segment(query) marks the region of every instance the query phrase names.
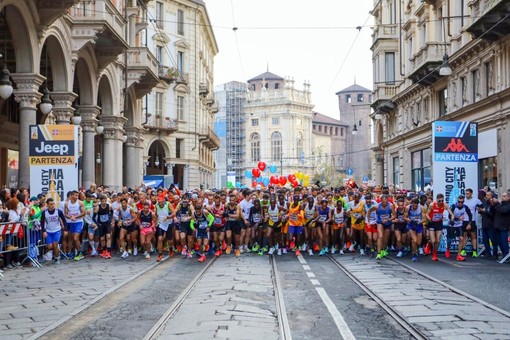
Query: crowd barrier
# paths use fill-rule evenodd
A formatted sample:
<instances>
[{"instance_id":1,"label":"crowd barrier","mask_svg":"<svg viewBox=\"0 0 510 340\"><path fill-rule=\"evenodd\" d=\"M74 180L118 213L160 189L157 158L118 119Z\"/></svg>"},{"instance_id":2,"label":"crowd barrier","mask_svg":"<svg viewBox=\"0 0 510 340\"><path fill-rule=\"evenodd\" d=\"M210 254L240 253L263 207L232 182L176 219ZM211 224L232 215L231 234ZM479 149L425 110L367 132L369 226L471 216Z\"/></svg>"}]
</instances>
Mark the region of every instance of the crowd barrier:
<instances>
[{"instance_id":1,"label":"crowd barrier","mask_svg":"<svg viewBox=\"0 0 510 340\"><path fill-rule=\"evenodd\" d=\"M36 267L40 268L42 266L38 260L39 250L39 245L42 240L42 234L40 228L34 225L33 228L28 228L27 222L18 222L14 223L9 222L5 223L0 223L0 255L3 261L7 261L6 265L10 264L10 262L22 260L20 264L29 261Z\"/></svg>"}]
</instances>

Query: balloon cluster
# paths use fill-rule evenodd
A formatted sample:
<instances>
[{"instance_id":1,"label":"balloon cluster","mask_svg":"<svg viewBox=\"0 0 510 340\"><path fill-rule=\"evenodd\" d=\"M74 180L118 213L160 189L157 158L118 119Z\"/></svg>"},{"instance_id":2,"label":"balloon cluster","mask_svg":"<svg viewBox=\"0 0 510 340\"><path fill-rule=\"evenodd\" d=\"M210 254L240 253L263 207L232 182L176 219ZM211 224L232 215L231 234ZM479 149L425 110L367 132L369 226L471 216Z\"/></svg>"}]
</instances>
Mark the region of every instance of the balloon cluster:
<instances>
[{"instance_id":1,"label":"balloon cluster","mask_svg":"<svg viewBox=\"0 0 510 340\"><path fill-rule=\"evenodd\" d=\"M245 177L252 179L252 187L255 187L260 184L266 187L270 185L280 186L284 186L288 183L294 188L301 184L301 185L308 186L309 184L310 176L305 174L301 172L295 172L294 174L290 174L286 176L281 176L275 175L278 169L275 165L270 165L268 168L265 162L259 161L256 168L254 168L245 172ZM269 177L264 177L263 172L267 169L269 169L269 173L274 174Z\"/></svg>"}]
</instances>

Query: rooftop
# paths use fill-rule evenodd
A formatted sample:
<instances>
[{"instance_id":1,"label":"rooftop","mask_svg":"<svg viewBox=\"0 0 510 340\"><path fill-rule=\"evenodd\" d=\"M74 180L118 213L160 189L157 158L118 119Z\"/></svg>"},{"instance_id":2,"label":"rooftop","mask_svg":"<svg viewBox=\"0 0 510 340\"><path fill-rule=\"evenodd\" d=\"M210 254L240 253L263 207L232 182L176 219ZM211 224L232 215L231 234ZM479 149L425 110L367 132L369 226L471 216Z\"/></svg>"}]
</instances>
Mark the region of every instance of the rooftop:
<instances>
[{"instance_id":1,"label":"rooftop","mask_svg":"<svg viewBox=\"0 0 510 340\"><path fill-rule=\"evenodd\" d=\"M371 90L370 90L357 84L354 84L346 88L335 93L337 95L344 93L359 92L366 92L370 93L373 91Z\"/></svg>"},{"instance_id":2,"label":"rooftop","mask_svg":"<svg viewBox=\"0 0 510 340\"><path fill-rule=\"evenodd\" d=\"M330 117L315 111L313 113L312 123L327 124L331 125L344 126L348 126L350 125L346 123L336 119Z\"/></svg>"},{"instance_id":3,"label":"rooftop","mask_svg":"<svg viewBox=\"0 0 510 340\"><path fill-rule=\"evenodd\" d=\"M284 80L284 78L277 75L268 71L265 72L255 77L248 80L248 82L250 82L264 79L267 80Z\"/></svg>"}]
</instances>

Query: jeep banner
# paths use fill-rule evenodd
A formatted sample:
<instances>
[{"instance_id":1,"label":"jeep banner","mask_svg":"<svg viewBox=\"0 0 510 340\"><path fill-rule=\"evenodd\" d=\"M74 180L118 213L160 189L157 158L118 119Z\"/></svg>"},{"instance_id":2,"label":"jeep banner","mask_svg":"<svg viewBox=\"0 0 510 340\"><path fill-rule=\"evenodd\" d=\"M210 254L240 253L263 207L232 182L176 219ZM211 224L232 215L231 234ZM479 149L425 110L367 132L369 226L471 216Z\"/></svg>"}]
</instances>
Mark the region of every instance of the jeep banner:
<instances>
[{"instance_id":1,"label":"jeep banner","mask_svg":"<svg viewBox=\"0 0 510 340\"><path fill-rule=\"evenodd\" d=\"M78 127L73 125L30 125L30 132L29 158L30 172L30 192L34 195L41 193L54 199L57 205L61 200L65 200L66 194L69 191L78 189Z\"/></svg>"},{"instance_id":2,"label":"jeep banner","mask_svg":"<svg viewBox=\"0 0 510 340\"><path fill-rule=\"evenodd\" d=\"M433 152L433 185L434 195L441 193L445 195L445 201L449 206L455 203L459 195L465 195L466 188L471 188L476 194L478 191L478 128L477 123L469 122L443 121L437 121L432 124Z\"/></svg>"}]
</instances>

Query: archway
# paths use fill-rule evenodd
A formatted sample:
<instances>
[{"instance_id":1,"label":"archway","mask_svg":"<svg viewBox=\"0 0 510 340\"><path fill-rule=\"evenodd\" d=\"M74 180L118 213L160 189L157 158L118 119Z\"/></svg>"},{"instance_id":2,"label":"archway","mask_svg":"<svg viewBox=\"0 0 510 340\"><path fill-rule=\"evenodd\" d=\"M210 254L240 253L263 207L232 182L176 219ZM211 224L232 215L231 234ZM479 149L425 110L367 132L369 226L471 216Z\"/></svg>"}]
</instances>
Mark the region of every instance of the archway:
<instances>
[{"instance_id":1,"label":"archway","mask_svg":"<svg viewBox=\"0 0 510 340\"><path fill-rule=\"evenodd\" d=\"M148 170L146 171L147 175L164 175L168 174L167 168L165 163L166 153L164 146L160 140L156 140L150 145L148 154L149 158L148 163L146 169Z\"/></svg>"},{"instance_id":2,"label":"archway","mask_svg":"<svg viewBox=\"0 0 510 340\"><path fill-rule=\"evenodd\" d=\"M101 121L102 116L106 116L113 115L113 95L111 87L110 82L107 76L103 75L99 81L97 97L97 106L100 107L100 112L97 118L99 120L99 124L102 124ZM97 134L94 141L94 148L96 157L95 174L96 183L104 184L103 170L104 164L104 160L103 135Z\"/></svg>"}]
</instances>

